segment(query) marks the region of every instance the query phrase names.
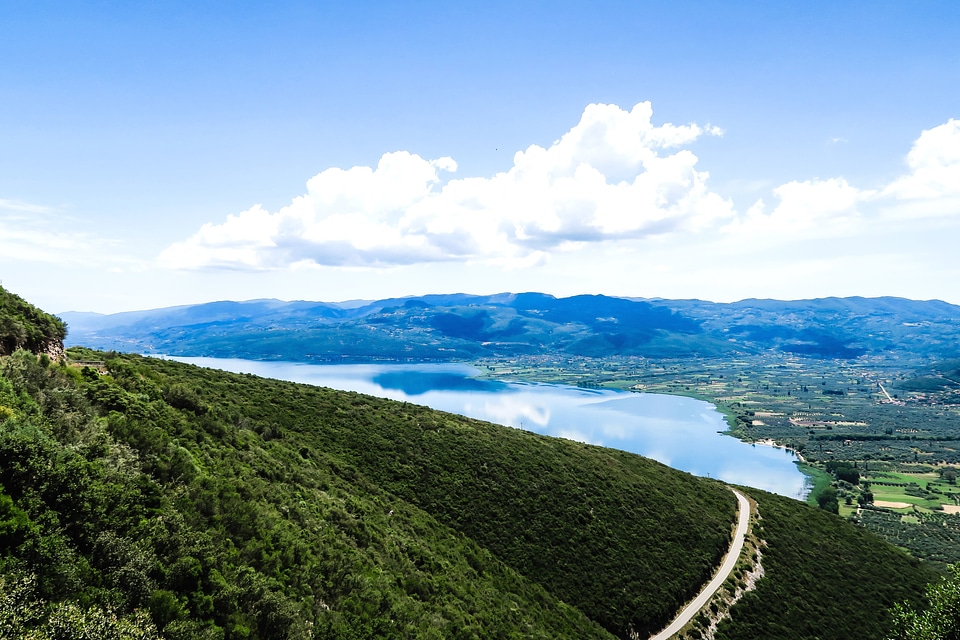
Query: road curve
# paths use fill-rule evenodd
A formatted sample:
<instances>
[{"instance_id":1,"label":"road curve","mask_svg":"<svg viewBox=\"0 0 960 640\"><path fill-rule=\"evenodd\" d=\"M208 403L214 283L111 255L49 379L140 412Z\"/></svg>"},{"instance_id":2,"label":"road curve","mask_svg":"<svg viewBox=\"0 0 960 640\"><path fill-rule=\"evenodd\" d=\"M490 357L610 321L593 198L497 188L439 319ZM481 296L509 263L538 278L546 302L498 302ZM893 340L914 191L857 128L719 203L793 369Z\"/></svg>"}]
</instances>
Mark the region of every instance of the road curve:
<instances>
[{"instance_id":1,"label":"road curve","mask_svg":"<svg viewBox=\"0 0 960 640\"><path fill-rule=\"evenodd\" d=\"M745 535L748 528L750 515L750 504L746 497L738 491L731 488L738 501L738 522L730 548L715 576L691 602L679 612L675 619L663 630L649 640L666 640L678 632L702 609L731 573L735 566L743 547Z\"/></svg>"}]
</instances>

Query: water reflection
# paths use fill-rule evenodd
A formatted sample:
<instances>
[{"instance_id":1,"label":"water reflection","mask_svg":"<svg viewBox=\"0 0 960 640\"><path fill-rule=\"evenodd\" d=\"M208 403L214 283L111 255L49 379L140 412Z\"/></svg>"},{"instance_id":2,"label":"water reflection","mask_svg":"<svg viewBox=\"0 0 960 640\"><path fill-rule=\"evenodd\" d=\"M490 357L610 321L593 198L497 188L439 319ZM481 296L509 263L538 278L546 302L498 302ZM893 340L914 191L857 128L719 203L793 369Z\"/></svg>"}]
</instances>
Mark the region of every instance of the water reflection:
<instances>
[{"instance_id":1,"label":"water reflection","mask_svg":"<svg viewBox=\"0 0 960 640\"><path fill-rule=\"evenodd\" d=\"M485 400L482 407L474 407L473 403L464 404L464 414L476 417L483 416L483 419L503 425L521 428L546 427L550 424L551 412L549 406L533 402L521 396L504 394L500 397Z\"/></svg>"},{"instance_id":2,"label":"water reflection","mask_svg":"<svg viewBox=\"0 0 960 640\"><path fill-rule=\"evenodd\" d=\"M504 382L484 380L466 376L462 373L448 372L432 372L428 371L416 372L411 376L411 372L399 370L380 373L374 376L372 381L383 389L398 390L409 396L422 395L437 388L452 391L493 392L500 392L509 390Z\"/></svg>"},{"instance_id":3,"label":"water reflection","mask_svg":"<svg viewBox=\"0 0 960 640\"><path fill-rule=\"evenodd\" d=\"M711 404L686 397L583 389L566 386L479 380L476 369L463 365L318 365L226 359L178 357L174 359L207 367L358 392L417 404L535 432L634 452L696 475L718 478L728 482L761 488L791 497L802 497L806 491L804 477L797 468L792 453L778 448L750 445L719 433L727 427L722 416Z\"/></svg>"}]
</instances>

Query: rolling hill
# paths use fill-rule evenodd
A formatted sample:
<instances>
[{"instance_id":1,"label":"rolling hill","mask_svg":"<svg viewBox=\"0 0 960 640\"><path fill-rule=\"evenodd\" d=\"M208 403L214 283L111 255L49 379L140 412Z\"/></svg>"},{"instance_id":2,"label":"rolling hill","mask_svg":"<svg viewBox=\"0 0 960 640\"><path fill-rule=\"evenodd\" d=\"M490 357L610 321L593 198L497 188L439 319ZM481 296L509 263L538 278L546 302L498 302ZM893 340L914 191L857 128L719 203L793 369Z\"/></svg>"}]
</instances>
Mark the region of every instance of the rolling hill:
<instances>
[{"instance_id":1,"label":"rolling hill","mask_svg":"<svg viewBox=\"0 0 960 640\"><path fill-rule=\"evenodd\" d=\"M266 300L226 302L108 315L68 312L60 315L72 326L68 343L128 352L318 362L386 360L399 361L443 361L527 355L561 355L572 357L644 356L649 357L710 357L778 351L813 357L850 359L865 355L896 354L904 357L938 359L960 356L960 307L937 301L917 301L895 298L834 298L800 301L750 300L727 304L677 300L640 300L588 295L560 298L538 293L482 295L451 294L344 304Z\"/></svg>"}]
</instances>

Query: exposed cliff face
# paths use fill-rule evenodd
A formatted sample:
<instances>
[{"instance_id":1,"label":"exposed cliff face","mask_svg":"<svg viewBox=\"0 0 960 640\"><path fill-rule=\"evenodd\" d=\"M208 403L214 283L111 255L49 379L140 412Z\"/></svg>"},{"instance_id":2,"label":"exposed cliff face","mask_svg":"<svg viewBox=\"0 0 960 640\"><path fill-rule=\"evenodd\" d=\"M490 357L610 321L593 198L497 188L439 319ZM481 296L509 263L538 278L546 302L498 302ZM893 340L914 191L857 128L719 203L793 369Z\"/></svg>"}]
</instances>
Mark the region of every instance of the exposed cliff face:
<instances>
[{"instance_id":1,"label":"exposed cliff face","mask_svg":"<svg viewBox=\"0 0 960 640\"><path fill-rule=\"evenodd\" d=\"M63 339L53 338L40 342L24 338L21 331L12 332L3 330L9 328L0 322L0 356L10 355L21 348L32 352L37 355L46 354L51 360L60 361L66 357Z\"/></svg>"},{"instance_id":2,"label":"exposed cliff face","mask_svg":"<svg viewBox=\"0 0 960 640\"><path fill-rule=\"evenodd\" d=\"M56 361L63 361L66 357L64 345L62 340L56 340L50 342L43 346L41 353L45 354L53 360Z\"/></svg>"}]
</instances>

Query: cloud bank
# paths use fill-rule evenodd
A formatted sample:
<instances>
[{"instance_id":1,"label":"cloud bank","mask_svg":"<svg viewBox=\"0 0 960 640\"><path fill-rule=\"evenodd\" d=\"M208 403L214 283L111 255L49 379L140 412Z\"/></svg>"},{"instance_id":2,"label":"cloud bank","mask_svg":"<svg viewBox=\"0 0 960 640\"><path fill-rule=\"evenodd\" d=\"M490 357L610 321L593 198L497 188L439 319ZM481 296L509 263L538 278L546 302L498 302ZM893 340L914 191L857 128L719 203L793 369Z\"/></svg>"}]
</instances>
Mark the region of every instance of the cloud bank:
<instances>
[{"instance_id":1,"label":"cloud bank","mask_svg":"<svg viewBox=\"0 0 960 640\"><path fill-rule=\"evenodd\" d=\"M773 208L760 199L740 214L729 200L708 188L709 173L697 169L698 157L685 147L704 135L722 135L715 126L652 124L653 110L647 101L627 111L615 105L589 104L578 124L547 148L535 145L516 153L510 170L488 177L454 178L458 164L449 157L428 160L405 151L383 154L376 167L330 168L309 179L305 193L274 213L258 205L218 223L204 224L194 235L163 250L159 263L174 269L276 270L302 266L382 267L451 261L519 267L539 263L554 253L571 251L588 244L670 235L687 237L706 231L752 240L775 238L795 239L854 235L880 220L960 217L960 121L952 120L921 133L906 157L906 173L883 186L861 189L840 177L786 182L772 190Z\"/></svg>"},{"instance_id":2,"label":"cloud bank","mask_svg":"<svg viewBox=\"0 0 960 640\"><path fill-rule=\"evenodd\" d=\"M547 148L534 145L515 154L512 168L491 177L451 178L458 165L451 157L428 160L404 151L384 154L376 167L330 168L308 180L306 193L274 213L257 205L218 224L206 223L191 237L168 247L160 256L162 265L178 268L280 269L303 264L342 266L385 266L448 261L481 261L513 266L535 263L552 251L566 251L582 243L699 230L733 218L732 203L707 189L708 173L696 170L697 156L682 147L705 135L720 135L719 129L695 125L653 125L651 103L640 103L628 112L614 105L589 104L578 124Z\"/></svg>"}]
</instances>

